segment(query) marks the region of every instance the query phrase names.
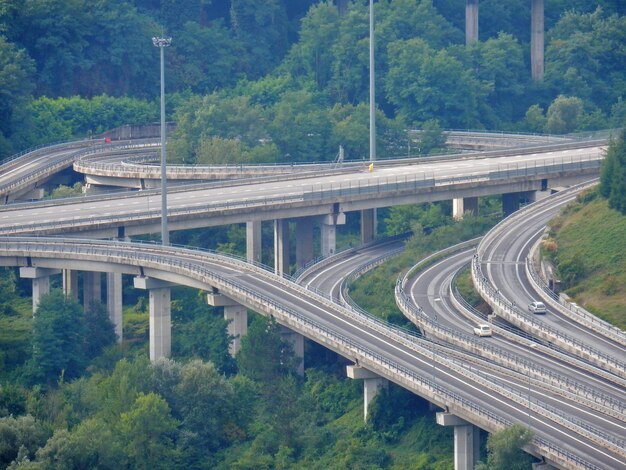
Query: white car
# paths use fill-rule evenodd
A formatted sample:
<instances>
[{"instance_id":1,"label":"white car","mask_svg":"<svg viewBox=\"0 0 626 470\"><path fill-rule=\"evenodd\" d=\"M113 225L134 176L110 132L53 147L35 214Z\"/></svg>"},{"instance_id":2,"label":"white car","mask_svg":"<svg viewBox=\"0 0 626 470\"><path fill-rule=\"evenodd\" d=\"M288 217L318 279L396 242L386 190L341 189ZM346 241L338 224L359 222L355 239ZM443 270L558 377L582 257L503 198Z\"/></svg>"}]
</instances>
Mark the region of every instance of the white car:
<instances>
[{"instance_id":1,"label":"white car","mask_svg":"<svg viewBox=\"0 0 626 470\"><path fill-rule=\"evenodd\" d=\"M529 303L528 310L531 312L535 314L544 314L547 312L545 304L542 302L536 301Z\"/></svg>"},{"instance_id":2,"label":"white car","mask_svg":"<svg viewBox=\"0 0 626 470\"><path fill-rule=\"evenodd\" d=\"M489 324L480 324L478 325L473 330L474 334L481 337L488 336L492 336L492 331Z\"/></svg>"}]
</instances>

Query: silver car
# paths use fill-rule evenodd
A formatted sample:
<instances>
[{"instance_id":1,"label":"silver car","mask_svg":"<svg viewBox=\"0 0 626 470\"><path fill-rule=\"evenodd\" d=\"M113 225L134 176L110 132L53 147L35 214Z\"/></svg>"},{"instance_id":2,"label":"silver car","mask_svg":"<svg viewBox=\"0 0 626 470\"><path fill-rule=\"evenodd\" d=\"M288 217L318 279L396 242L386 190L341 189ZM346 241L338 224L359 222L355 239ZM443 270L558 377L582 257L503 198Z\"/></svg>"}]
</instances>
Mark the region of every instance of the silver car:
<instances>
[{"instance_id":1,"label":"silver car","mask_svg":"<svg viewBox=\"0 0 626 470\"><path fill-rule=\"evenodd\" d=\"M528 310L533 313L536 314L544 314L547 312L546 307L544 303L539 301L532 301L528 306Z\"/></svg>"}]
</instances>

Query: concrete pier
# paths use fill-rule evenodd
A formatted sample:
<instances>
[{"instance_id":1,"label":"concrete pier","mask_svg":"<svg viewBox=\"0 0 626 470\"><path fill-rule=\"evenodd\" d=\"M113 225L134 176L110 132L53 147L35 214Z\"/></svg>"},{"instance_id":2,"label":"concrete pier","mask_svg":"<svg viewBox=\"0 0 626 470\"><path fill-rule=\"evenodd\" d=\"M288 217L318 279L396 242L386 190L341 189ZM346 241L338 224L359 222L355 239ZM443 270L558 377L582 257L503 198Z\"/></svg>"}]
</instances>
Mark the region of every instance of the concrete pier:
<instances>
[{"instance_id":1,"label":"concrete pier","mask_svg":"<svg viewBox=\"0 0 626 470\"><path fill-rule=\"evenodd\" d=\"M78 271L69 269L63 269L62 272L63 287L63 291L66 297L70 297L74 299L74 300L78 300Z\"/></svg>"},{"instance_id":2,"label":"concrete pier","mask_svg":"<svg viewBox=\"0 0 626 470\"><path fill-rule=\"evenodd\" d=\"M229 354L234 357L241 348L241 340L247 333L247 308L232 299L221 294L216 290L207 294L207 303L213 307L224 307L224 319L228 321L227 332L229 336L233 337L229 345Z\"/></svg>"},{"instance_id":3,"label":"concrete pier","mask_svg":"<svg viewBox=\"0 0 626 470\"><path fill-rule=\"evenodd\" d=\"M374 240L376 235L376 209L370 209L366 210L361 210L361 243L363 244L368 243Z\"/></svg>"},{"instance_id":4,"label":"concrete pier","mask_svg":"<svg viewBox=\"0 0 626 470\"><path fill-rule=\"evenodd\" d=\"M478 0L466 0L466 18L465 24L466 40L466 44L470 44L471 42L478 41L478 20L479 16L478 7Z\"/></svg>"},{"instance_id":5,"label":"concrete pier","mask_svg":"<svg viewBox=\"0 0 626 470\"><path fill-rule=\"evenodd\" d=\"M287 219L275 219L274 224L274 262L275 274L280 275L289 274L289 225Z\"/></svg>"},{"instance_id":6,"label":"concrete pier","mask_svg":"<svg viewBox=\"0 0 626 470\"><path fill-rule=\"evenodd\" d=\"M542 80L544 73L544 0L531 0L531 75L534 80Z\"/></svg>"},{"instance_id":7,"label":"concrete pier","mask_svg":"<svg viewBox=\"0 0 626 470\"><path fill-rule=\"evenodd\" d=\"M467 198L457 198L453 199L453 218L456 220L461 220L465 213L471 213L478 216L478 197L469 197Z\"/></svg>"},{"instance_id":8,"label":"concrete pier","mask_svg":"<svg viewBox=\"0 0 626 470\"><path fill-rule=\"evenodd\" d=\"M262 257L262 221L248 221L246 224L246 245L247 261L251 263L261 263Z\"/></svg>"},{"instance_id":9,"label":"concrete pier","mask_svg":"<svg viewBox=\"0 0 626 470\"><path fill-rule=\"evenodd\" d=\"M479 459L480 455L480 432L478 428L472 424L452 414L444 412L438 412L436 415L437 424L444 426L454 426L454 460L455 470L473 470L476 463Z\"/></svg>"},{"instance_id":10,"label":"concrete pier","mask_svg":"<svg viewBox=\"0 0 626 470\"><path fill-rule=\"evenodd\" d=\"M527 204L535 202L537 193L536 191L525 191L521 192L506 193L502 194L502 209L505 216L510 215L515 212L519 209L522 203Z\"/></svg>"},{"instance_id":11,"label":"concrete pier","mask_svg":"<svg viewBox=\"0 0 626 470\"><path fill-rule=\"evenodd\" d=\"M379 394L381 390L387 388L388 384L387 380L377 374L358 365L347 365L347 376L352 379L360 379L364 381L364 420L367 421L369 403Z\"/></svg>"},{"instance_id":12,"label":"concrete pier","mask_svg":"<svg viewBox=\"0 0 626 470\"><path fill-rule=\"evenodd\" d=\"M122 310L123 307L122 302L122 273L107 273L107 301L106 303L109 317L115 328L118 343L122 343L123 335Z\"/></svg>"},{"instance_id":13,"label":"concrete pier","mask_svg":"<svg viewBox=\"0 0 626 470\"><path fill-rule=\"evenodd\" d=\"M336 214L332 214L322 217L321 221L321 253L323 257L332 256L336 251L336 226L345 224L345 213L338 213Z\"/></svg>"},{"instance_id":14,"label":"concrete pier","mask_svg":"<svg viewBox=\"0 0 626 470\"><path fill-rule=\"evenodd\" d=\"M161 280L138 276L134 278L134 287L140 289L145 289L149 291L149 342L150 360L155 361L161 358L170 357L171 353L171 287L173 284Z\"/></svg>"},{"instance_id":15,"label":"concrete pier","mask_svg":"<svg viewBox=\"0 0 626 470\"><path fill-rule=\"evenodd\" d=\"M302 377L304 376L304 336L286 327L281 326L281 336L284 341L288 342L292 345L293 349L295 355L300 361L296 370L297 374Z\"/></svg>"},{"instance_id":16,"label":"concrete pier","mask_svg":"<svg viewBox=\"0 0 626 470\"><path fill-rule=\"evenodd\" d=\"M94 302L102 302L102 292L101 281L102 277L100 272L90 272L88 271L84 273L83 282L83 305L85 309L89 308L90 304Z\"/></svg>"},{"instance_id":17,"label":"concrete pier","mask_svg":"<svg viewBox=\"0 0 626 470\"><path fill-rule=\"evenodd\" d=\"M297 268L301 268L314 258L313 245L313 218L309 217L298 218L296 222L296 264Z\"/></svg>"},{"instance_id":18,"label":"concrete pier","mask_svg":"<svg viewBox=\"0 0 626 470\"><path fill-rule=\"evenodd\" d=\"M53 269L33 267L20 267L19 273L21 278L32 279L32 305L33 315L35 314L40 301L41 296L50 292L50 276L62 272L57 269Z\"/></svg>"}]
</instances>

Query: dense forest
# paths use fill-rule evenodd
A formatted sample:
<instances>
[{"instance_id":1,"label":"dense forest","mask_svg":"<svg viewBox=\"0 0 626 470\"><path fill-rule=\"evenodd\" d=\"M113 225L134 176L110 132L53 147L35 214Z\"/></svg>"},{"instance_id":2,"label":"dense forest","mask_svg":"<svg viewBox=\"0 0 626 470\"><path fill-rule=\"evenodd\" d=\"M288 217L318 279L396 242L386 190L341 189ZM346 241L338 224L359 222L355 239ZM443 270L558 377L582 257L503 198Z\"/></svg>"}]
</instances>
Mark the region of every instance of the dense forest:
<instances>
[{"instance_id":1,"label":"dense forest","mask_svg":"<svg viewBox=\"0 0 626 470\"><path fill-rule=\"evenodd\" d=\"M149 38L163 34L174 39L165 54L168 118L179 123L171 142L173 159L190 163L206 161L308 161L333 159L341 143L351 159L367 156L368 88L368 2L329 2L272 0L98 1L53 2L41 0L2 1L0 9L0 154L5 156L32 145L95 134L121 124L158 120L159 54ZM621 1L546 0L545 79L532 80L529 62L530 10L527 0L480 1L479 41L464 46L464 0L387 0L375 2L378 136L381 157L407 153L405 129L435 124L441 127L560 133L619 127L626 116L624 94L626 79L626 8Z\"/></svg>"},{"instance_id":2,"label":"dense forest","mask_svg":"<svg viewBox=\"0 0 626 470\"><path fill-rule=\"evenodd\" d=\"M42 300L37 316L32 318L29 283L3 267L0 276L0 468L24 469L145 468L338 468L372 468L453 469L451 429L436 426L427 402L393 385L376 400L367 423L363 423L361 385L345 378L345 360L307 341L305 378L296 374L297 359L275 323L253 315L239 355L229 357L226 323L196 290L179 288L172 293L173 357L151 365L147 360L147 300L131 288L124 289L124 342L117 345L103 305L95 304L86 308L55 290ZM152 36L172 36L172 45L165 50L167 116L178 125L168 142L170 160L187 163L328 161L334 159L341 144L351 160L368 156L368 6L366 1L262 0L0 0L0 159L35 145L93 136L119 125L158 121L159 51L151 43ZM412 146L406 131L414 127L434 132L462 128L561 134L619 127L626 121L626 4L620 0L545 0L545 76L533 81L530 71L530 6L527 0L481 0L478 42L465 45L463 0L382 0L375 2L377 141L379 158L434 152L441 144L437 138ZM452 220L448 203L380 210L380 235L412 232L406 256L380 268L354 289L352 297L386 320L407 325L389 296L368 294L390 290L398 272L429 252L485 232L495 221L500 209L486 197L479 212L490 216ZM173 233L172 241L241 254L245 249L245 228L231 227ZM626 212L624 135L620 136L605 162L601 193L616 211ZM528 468L527 457L501 458L502 440L490 441L486 468ZM339 246L355 243L359 222L350 218L338 236ZM583 268L561 253L562 268ZM610 273L617 290L623 278Z\"/></svg>"}]
</instances>

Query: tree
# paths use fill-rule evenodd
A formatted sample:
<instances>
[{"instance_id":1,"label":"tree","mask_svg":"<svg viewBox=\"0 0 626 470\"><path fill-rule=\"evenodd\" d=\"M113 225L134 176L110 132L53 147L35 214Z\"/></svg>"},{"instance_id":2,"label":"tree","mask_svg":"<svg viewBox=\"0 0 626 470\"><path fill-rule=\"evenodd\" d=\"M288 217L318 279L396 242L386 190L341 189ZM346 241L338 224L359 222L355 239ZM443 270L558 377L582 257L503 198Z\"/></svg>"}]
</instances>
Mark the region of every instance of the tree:
<instances>
[{"instance_id":1,"label":"tree","mask_svg":"<svg viewBox=\"0 0 626 470\"><path fill-rule=\"evenodd\" d=\"M241 348L236 357L240 373L260 383L262 387L270 388L275 380L279 377L294 373L300 360L294 354L292 346L281 338L280 325L273 319L268 320L262 317L255 316L249 327L247 335L242 338Z\"/></svg>"},{"instance_id":2,"label":"tree","mask_svg":"<svg viewBox=\"0 0 626 470\"><path fill-rule=\"evenodd\" d=\"M388 46L389 64L389 72L385 80L385 88L389 101L393 104L409 123L418 123L437 118L445 128L476 128L482 126L478 112L479 104L487 94L491 85L478 80L465 67L462 62L445 50L433 50L423 39L412 39L410 40L393 42Z\"/></svg>"},{"instance_id":3,"label":"tree","mask_svg":"<svg viewBox=\"0 0 626 470\"><path fill-rule=\"evenodd\" d=\"M622 129L618 138L610 143L605 159L602 163L600 179L600 193L604 198L608 199L609 207L618 211L626 216L626 128Z\"/></svg>"},{"instance_id":4,"label":"tree","mask_svg":"<svg viewBox=\"0 0 626 470\"><path fill-rule=\"evenodd\" d=\"M553 102L548 109L545 131L551 134L563 134L571 132L577 129L578 122L583 112L583 103L581 99L576 97L567 97L560 94Z\"/></svg>"},{"instance_id":5,"label":"tree","mask_svg":"<svg viewBox=\"0 0 626 470\"><path fill-rule=\"evenodd\" d=\"M490 470L525 470L529 468L532 461L532 457L520 449L532 441L533 435L532 431L520 424L514 424L508 427L489 435L487 443L488 456L486 468Z\"/></svg>"},{"instance_id":6,"label":"tree","mask_svg":"<svg viewBox=\"0 0 626 470\"><path fill-rule=\"evenodd\" d=\"M34 62L28 55L26 51L7 41L5 37L0 34L0 159L10 154L13 148L9 140L16 126L14 118L15 110L27 103L34 88L33 74L35 69Z\"/></svg>"},{"instance_id":7,"label":"tree","mask_svg":"<svg viewBox=\"0 0 626 470\"><path fill-rule=\"evenodd\" d=\"M100 355L105 348L115 343L117 338L114 326L110 319L106 307L101 303L96 301L89 305L85 313L86 331L87 335L85 345L85 352L88 359L92 359Z\"/></svg>"},{"instance_id":8,"label":"tree","mask_svg":"<svg viewBox=\"0 0 626 470\"><path fill-rule=\"evenodd\" d=\"M28 415L15 418L12 416L0 418L0 467L4 468L18 457L21 452L21 457L26 457L33 458L37 449L45 443L50 433L47 426Z\"/></svg>"},{"instance_id":9,"label":"tree","mask_svg":"<svg viewBox=\"0 0 626 470\"><path fill-rule=\"evenodd\" d=\"M623 46L626 40L626 16L608 15L599 6L594 12L583 13L573 8L564 14L550 33L550 39L546 49L545 81L553 89L562 94L578 96L587 103L592 102L605 112L609 112L611 106L623 97L624 69L622 64L626 63L626 50Z\"/></svg>"},{"instance_id":10,"label":"tree","mask_svg":"<svg viewBox=\"0 0 626 470\"><path fill-rule=\"evenodd\" d=\"M165 400L153 392L146 394L140 393L131 409L127 412L121 414L119 425L123 442L126 442L126 450L133 468L144 469L156 468L165 469L176 467L176 451L174 439L177 433L179 422L171 416L170 408Z\"/></svg>"},{"instance_id":11,"label":"tree","mask_svg":"<svg viewBox=\"0 0 626 470\"><path fill-rule=\"evenodd\" d=\"M61 377L68 379L79 377L83 371L86 363L85 350L85 340L86 330L84 313L79 303L73 299L64 295L61 290L55 290L50 293L41 297L33 322L33 344L32 363L36 380L51 385Z\"/></svg>"}]
</instances>

